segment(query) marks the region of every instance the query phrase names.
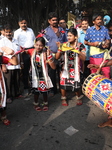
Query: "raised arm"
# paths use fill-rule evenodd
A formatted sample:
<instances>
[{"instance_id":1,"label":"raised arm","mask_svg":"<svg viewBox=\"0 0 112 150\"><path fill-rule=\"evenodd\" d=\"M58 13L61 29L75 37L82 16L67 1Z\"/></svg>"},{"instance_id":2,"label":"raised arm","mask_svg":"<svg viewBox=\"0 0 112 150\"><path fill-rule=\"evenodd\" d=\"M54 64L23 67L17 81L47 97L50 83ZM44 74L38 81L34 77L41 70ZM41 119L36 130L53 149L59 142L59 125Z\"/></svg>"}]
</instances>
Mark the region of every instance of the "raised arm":
<instances>
[{"instance_id":1,"label":"raised arm","mask_svg":"<svg viewBox=\"0 0 112 150\"><path fill-rule=\"evenodd\" d=\"M47 62L50 66L52 69L56 69L56 65L55 64L54 59L50 52L50 49L48 47L47 52Z\"/></svg>"}]
</instances>

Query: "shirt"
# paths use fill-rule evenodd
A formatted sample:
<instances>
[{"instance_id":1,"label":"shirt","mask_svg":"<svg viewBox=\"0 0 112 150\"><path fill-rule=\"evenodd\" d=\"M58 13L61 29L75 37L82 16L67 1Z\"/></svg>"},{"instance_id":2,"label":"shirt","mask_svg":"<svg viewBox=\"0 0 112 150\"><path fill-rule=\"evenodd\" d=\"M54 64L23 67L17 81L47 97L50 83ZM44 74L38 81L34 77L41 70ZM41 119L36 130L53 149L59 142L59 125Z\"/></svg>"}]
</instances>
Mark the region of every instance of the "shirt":
<instances>
[{"instance_id":1,"label":"shirt","mask_svg":"<svg viewBox=\"0 0 112 150\"><path fill-rule=\"evenodd\" d=\"M45 35L44 36L48 41L46 44L46 46L49 46L50 50L54 53L56 53L58 49L57 44L56 46L56 42L58 42L63 43L67 41L66 34L64 30L62 29L64 28L58 27L60 34L59 38L50 26L48 26L45 30Z\"/></svg>"},{"instance_id":2,"label":"shirt","mask_svg":"<svg viewBox=\"0 0 112 150\"><path fill-rule=\"evenodd\" d=\"M67 28L63 31L65 31L66 38L67 40L67 37L69 29Z\"/></svg>"},{"instance_id":3,"label":"shirt","mask_svg":"<svg viewBox=\"0 0 112 150\"><path fill-rule=\"evenodd\" d=\"M35 35L34 34L33 30L31 28L27 28L27 30L25 31L20 28L18 29L14 32L14 37L18 42L21 47L26 48L30 48L34 46Z\"/></svg>"},{"instance_id":4,"label":"shirt","mask_svg":"<svg viewBox=\"0 0 112 150\"><path fill-rule=\"evenodd\" d=\"M6 36L2 35L0 36L0 40Z\"/></svg>"},{"instance_id":5,"label":"shirt","mask_svg":"<svg viewBox=\"0 0 112 150\"><path fill-rule=\"evenodd\" d=\"M11 42L8 38L4 37L4 38L0 40L0 47L4 47L4 46L8 47L13 50L15 51L13 52L16 52L20 50L20 48L16 39L13 38ZM16 65L17 66L11 65L9 62L6 66L8 70L20 69L20 64ZM3 54L3 56L7 56L5 57L11 58L12 55L6 55L5 51L4 53L0 48L0 50ZM18 60L20 60L19 55L18 56Z\"/></svg>"},{"instance_id":6,"label":"shirt","mask_svg":"<svg viewBox=\"0 0 112 150\"><path fill-rule=\"evenodd\" d=\"M86 45L84 43L84 39L86 34L85 34L83 30L81 32L80 30L80 35L78 39L78 42L84 44L86 51L86 60L89 60L90 54L90 46Z\"/></svg>"},{"instance_id":7,"label":"shirt","mask_svg":"<svg viewBox=\"0 0 112 150\"><path fill-rule=\"evenodd\" d=\"M96 30L95 26L91 26L93 27L88 28L85 36L85 40L91 42L96 42L96 41L100 42L110 39L110 37L108 33L108 29L106 27L102 26L101 25L99 30Z\"/></svg>"}]
</instances>

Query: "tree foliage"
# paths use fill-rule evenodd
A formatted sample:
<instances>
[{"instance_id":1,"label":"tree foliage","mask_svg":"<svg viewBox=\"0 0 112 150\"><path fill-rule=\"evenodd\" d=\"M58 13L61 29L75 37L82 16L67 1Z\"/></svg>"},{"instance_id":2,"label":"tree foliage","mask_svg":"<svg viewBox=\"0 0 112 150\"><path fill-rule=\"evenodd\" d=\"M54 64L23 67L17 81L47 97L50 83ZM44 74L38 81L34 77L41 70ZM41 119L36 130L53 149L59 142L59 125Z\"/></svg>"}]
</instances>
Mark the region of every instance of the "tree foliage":
<instances>
[{"instance_id":1,"label":"tree foliage","mask_svg":"<svg viewBox=\"0 0 112 150\"><path fill-rule=\"evenodd\" d=\"M10 0L12 1L6 0L0 0L1 12L1 24L4 24L8 22L12 23L12 24L15 29L18 28L18 19L20 16L24 16L27 20L28 22L28 26L29 26L34 30L36 34L41 30L39 29L45 28L47 26L47 22L48 14L49 12L54 11L58 13L59 17L63 16L62 15L66 17L67 11L67 0ZM7 7L7 11L6 9ZM7 12L7 16L6 14Z\"/></svg>"},{"instance_id":2,"label":"tree foliage","mask_svg":"<svg viewBox=\"0 0 112 150\"><path fill-rule=\"evenodd\" d=\"M34 30L35 34L38 34L39 31L44 28L48 25L48 13L52 11L56 11L60 18L61 17L65 17L63 18L67 19L67 12L69 11L73 11L71 12L75 13L76 8L73 2L73 0L10 0L0 0L0 26L9 22L12 23L14 29L17 29L18 27L18 19L20 16L24 16L27 20L28 22L28 26L32 28ZM102 11L105 14L109 13L112 14L111 9L112 11L112 4L111 0L108 0L108 2L105 0L79 0L80 4L79 2L78 8L80 12L82 10L80 9L84 6L88 8L88 11L97 11L97 9Z\"/></svg>"}]
</instances>

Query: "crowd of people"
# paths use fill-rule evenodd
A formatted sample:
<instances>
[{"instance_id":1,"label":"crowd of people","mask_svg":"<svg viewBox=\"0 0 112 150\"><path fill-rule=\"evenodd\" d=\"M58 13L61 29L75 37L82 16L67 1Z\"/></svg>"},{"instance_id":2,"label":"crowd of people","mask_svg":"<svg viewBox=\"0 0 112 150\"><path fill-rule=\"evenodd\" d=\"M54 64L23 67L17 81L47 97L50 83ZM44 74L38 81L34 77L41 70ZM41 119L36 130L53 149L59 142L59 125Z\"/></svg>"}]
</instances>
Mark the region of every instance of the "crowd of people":
<instances>
[{"instance_id":1,"label":"crowd of people","mask_svg":"<svg viewBox=\"0 0 112 150\"><path fill-rule=\"evenodd\" d=\"M112 28L111 17L110 20L106 22L107 17L105 17L103 21L103 16L97 13L92 16L93 26L90 26L88 18L85 17L81 19L80 28L75 22L69 29L67 26L66 20L63 18L58 19L58 15L54 12L50 12L48 17L48 21L49 25L43 32L36 36L31 28L27 27L27 20L24 18L19 18L18 24L20 28L13 32L12 26L8 24L4 26L1 30L0 43L0 60L1 66L0 75L1 79L0 83L1 93L1 119L5 125L9 125L10 121L7 119L6 112L6 103L11 103L15 98L19 98L29 96L30 93L34 94L34 100L33 104L36 111L48 111L49 107L48 100L48 96L54 96L59 92L61 93L61 98L62 106L68 106L69 102L67 98L67 91L75 92L76 98L77 99L76 104L81 105L83 104L82 97L83 97L82 90L82 84L85 79L92 73L97 72L98 66L103 62L105 53L109 53L108 52L111 46ZM110 79L110 67L108 66L102 67L101 73L105 76ZM24 91L22 94L20 88L20 81L22 81L24 87ZM43 95L43 102L40 103L39 98L40 93ZM112 126L112 121L105 125L109 125ZM105 61L106 64L108 61L109 57ZM59 87L59 90L57 88L57 83ZM110 55L111 58L111 52Z\"/></svg>"}]
</instances>

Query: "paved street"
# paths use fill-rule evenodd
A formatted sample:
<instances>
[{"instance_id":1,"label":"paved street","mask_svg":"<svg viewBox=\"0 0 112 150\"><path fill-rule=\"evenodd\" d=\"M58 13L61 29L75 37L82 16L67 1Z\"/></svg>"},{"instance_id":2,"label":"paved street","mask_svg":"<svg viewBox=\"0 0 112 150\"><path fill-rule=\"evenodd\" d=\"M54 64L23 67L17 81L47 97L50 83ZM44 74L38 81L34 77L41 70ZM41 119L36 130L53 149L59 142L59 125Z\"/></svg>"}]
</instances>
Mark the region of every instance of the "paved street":
<instances>
[{"instance_id":1,"label":"paved street","mask_svg":"<svg viewBox=\"0 0 112 150\"><path fill-rule=\"evenodd\" d=\"M0 121L0 150L112 150L112 128L107 127L103 128L97 128L97 124L107 120L107 114L98 108L89 100L85 96L83 99L83 106L76 106L76 102L75 97L72 93L68 93L69 105L68 107L61 106L60 93L49 99L49 112L36 112L32 105L33 99L33 95L26 98L15 99L12 104L8 104L7 109L8 118L11 120L11 124L8 126L3 125ZM68 130L69 134L65 133L66 128L73 130ZM73 135L69 135L73 133Z\"/></svg>"}]
</instances>

